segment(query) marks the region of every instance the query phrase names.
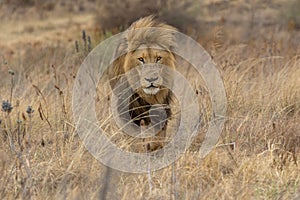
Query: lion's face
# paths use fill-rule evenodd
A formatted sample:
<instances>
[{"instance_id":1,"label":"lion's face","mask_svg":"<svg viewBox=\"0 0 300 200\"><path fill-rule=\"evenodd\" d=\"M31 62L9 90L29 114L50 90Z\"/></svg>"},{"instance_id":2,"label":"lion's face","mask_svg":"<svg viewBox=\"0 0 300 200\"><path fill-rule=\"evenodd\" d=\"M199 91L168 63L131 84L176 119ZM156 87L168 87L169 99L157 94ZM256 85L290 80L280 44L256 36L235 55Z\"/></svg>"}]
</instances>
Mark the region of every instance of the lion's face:
<instances>
[{"instance_id":1,"label":"lion's face","mask_svg":"<svg viewBox=\"0 0 300 200\"><path fill-rule=\"evenodd\" d=\"M169 70L167 74L166 69L175 70L175 57L171 51L176 47L175 34L174 35L175 28L166 24L154 20L153 16L149 16L141 19L135 22L123 33L123 37L120 41L118 48L116 50L115 54L117 58L112 64L108 71L109 78L111 87L114 91L115 86L120 78L125 76L127 83L139 96L141 98L149 104L166 104L171 98L171 93L169 89L163 86L171 86L173 82L172 72L171 74ZM134 73L134 77L130 75L129 71L139 73ZM138 90L136 86L140 86Z\"/></svg>"},{"instance_id":2,"label":"lion's face","mask_svg":"<svg viewBox=\"0 0 300 200\"><path fill-rule=\"evenodd\" d=\"M168 89L163 86L164 82L168 76L165 72L165 67L168 67L174 70L176 65L174 64L175 60L173 54L169 52L158 47L153 47L141 46L136 50L128 53L125 58L124 69L125 73L129 71L134 68L136 68L138 72L138 79L134 79L131 77L127 78L130 84L135 84L136 81L139 81L141 88L137 91L142 97L147 98L153 98L159 96L163 96L167 95Z\"/></svg>"}]
</instances>

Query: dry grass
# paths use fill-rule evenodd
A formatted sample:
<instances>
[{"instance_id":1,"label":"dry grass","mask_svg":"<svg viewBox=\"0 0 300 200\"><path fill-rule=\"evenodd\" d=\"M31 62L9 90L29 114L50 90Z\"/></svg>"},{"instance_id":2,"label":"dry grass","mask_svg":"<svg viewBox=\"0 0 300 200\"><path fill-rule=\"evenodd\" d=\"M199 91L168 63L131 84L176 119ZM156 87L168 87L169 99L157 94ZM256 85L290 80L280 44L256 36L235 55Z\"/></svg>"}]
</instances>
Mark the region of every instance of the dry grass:
<instances>
[{"instance_id":1,"label":"dry grass","mask_svg":"<svg viewBox=\"0 0 300 200\"><path fill-rule=\"evenodd\" d=\"M80 39L81 29L86 27L80 19L75 17L66 24L63 19L60 26L62 29L72 27L68 32L58 31L55 27L50 32L36 28L34 24L29 25L35 27L30 35L22 26L17 34L31 36L25 39L19 36L8 38L9 42L1 44L0 56L1 61L0 100L9 100L13 107L11 112L0 111L0 199L178 199L298 199L300 194L300 89L300 60L299 31L295 27L255 24L247 25L216 19L216 23L210 24L211 29L199 41L211 52L223 78L228 98L228 109L225 126L216 148L203 160L197 151L200 145L198 139L193 145L179 160L169 167L150 174L151 182L147 174L129 174L117 172L102 165L85 149L75 131L71 108L72 88L76 72L87 52L82 50L83 44ZM199 91L204 90L195 77L191 84L197 89L200 102L208 101L208 97ZM240 1L233 1L235 8L249 14L251 22L251 9ZM99 31L91 28L86 31L99 40L108 36L95 36ZM227 4L215 1L207 6L221 6L223 15ZM74 38L79 39L79 52L75 51ZM31 115L25 111L30 105L35 110ZM45 19L46 24L36 27L46 27L49 21ZM274 1L272 5L276 6L280 1ZM59 32L60 41L55 35ZM32 42L37 40L37 34L39 43ZM7 72L12 69L14 74Z\"/></svg>"}]
</instances>

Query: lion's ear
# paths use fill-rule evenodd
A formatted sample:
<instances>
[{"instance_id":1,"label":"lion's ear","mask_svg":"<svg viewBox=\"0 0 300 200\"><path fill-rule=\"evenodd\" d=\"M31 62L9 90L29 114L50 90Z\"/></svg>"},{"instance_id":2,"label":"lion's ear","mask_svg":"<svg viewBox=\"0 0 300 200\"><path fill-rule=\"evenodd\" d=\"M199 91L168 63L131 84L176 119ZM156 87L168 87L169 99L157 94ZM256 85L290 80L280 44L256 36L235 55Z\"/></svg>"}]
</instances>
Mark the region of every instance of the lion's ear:
<instances>
[{"instance_id":1,"label":"lion's ear","mask_svg":"<svg viewBox=\"0 0 300 200\"><path fill-rule=\"evenodd\" d=\"M111 88L113 91L113 89L117 83L120 78L121 78L124 73L123 65L124 63L124 57L126 56L121 56L113 62L111 66L109 67L108 72L108 76Z\"/></svg>"},{"instance_id":2,"label":"lion's ear","mask_svg":"<svg viewBox=\"0 0 300 200\"><path fill-rule=\"evenodd\" d=\"M175 53L171 52L168 53L170 53L170 57L171 63L170 64L173 69L177 69L178 64L177 61L177 57L178 57Z\"/></svg>"},{"instance_id":3,"label":"lion's ear","mask_svg":"<svg viewBox=\"0 0 300 200\"><path fill-rule=\"evenodd\" d=\"M123 41L118 47L115 52L115 56L114 57L116 58L108 69L108 76L111 88L113 90L118 81L122 76L125 73L124 68L124 64L126 53L126 43Z\"/></svg>"}]
</instances>

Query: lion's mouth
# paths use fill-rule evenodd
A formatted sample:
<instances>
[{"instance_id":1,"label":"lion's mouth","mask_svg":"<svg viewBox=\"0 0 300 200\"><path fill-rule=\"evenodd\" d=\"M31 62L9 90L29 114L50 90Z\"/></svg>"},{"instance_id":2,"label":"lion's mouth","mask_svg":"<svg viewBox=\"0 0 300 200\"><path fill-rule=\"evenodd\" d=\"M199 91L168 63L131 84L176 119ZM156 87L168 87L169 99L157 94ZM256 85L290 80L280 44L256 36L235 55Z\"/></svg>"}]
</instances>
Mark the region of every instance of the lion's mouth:
<instances>
[{"instance_id":1,"label":"lion's mouth","mask_svg":"<svg viewBox=\"0 0 300 200\"><path fill-rule=\"evenodd\" d=\"M150 86L146 87L143 88L143 90L146 94L151 95L155 95L160 89L160 88L152 84Z\"/></svg>"}]
</instances>

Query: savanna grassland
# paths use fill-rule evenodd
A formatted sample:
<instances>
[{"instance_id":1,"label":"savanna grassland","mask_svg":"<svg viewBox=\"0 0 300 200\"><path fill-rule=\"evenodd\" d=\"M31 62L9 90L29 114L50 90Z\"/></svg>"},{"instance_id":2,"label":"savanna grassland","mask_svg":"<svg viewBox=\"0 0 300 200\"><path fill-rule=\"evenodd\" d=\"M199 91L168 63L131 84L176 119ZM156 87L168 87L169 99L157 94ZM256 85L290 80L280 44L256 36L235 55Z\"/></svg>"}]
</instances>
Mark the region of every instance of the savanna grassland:
<instances>
[{"instance_id":1,"label":"savanna grassland","mask_svg":"<svg viewBox=\"0 0 300 200\"><path fill-rule=\"evenodd\" d=\"M162 1L156 0L152 2L137 0L130 1L60 0L5 0L0 2L0 98L1 102L0 121L0 199L296 199L300 199L300 1L277 0L249 1L245 0L181 1L172 0ZM173 25L199 42L211 55L221 74L227 94L227 114L225 124L216 147L203 159L199 156L200 139L195 141L179 160L167 168L146 174L130 174L115 171L102 165L86 150L76 132L72 111L72 90L77 71L84 59L93 48L104 39L127 28L129 24L138 18L150 14L155 14L164 21ZM200 102L208 102L209 98L197 78L190 78ZM209 112L204 115L208 124L210 116Z\"/></svg>"}]
</instances>

